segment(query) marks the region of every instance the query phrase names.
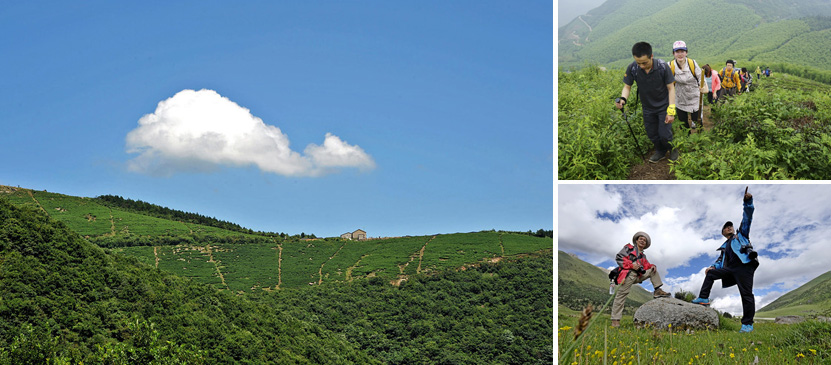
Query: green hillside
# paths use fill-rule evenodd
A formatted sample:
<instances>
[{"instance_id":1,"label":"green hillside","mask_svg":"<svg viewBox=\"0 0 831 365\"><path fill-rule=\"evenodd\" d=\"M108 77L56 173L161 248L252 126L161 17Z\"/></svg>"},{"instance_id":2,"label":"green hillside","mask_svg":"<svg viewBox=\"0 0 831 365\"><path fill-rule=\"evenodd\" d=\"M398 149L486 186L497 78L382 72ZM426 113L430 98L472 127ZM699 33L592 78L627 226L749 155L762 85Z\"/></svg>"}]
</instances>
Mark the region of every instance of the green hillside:
<instances>
[{"instance_id":1,"label":"green hillside","mask_svg":"<svg viewBox=\"0 0 831 365\"><path fill-rule=\"evenodd\" d=\"M65 363L161 363L372 363L376 361L330 331L257 303L152 268L132 258L109 254L69 230L66 225L51 219L41 211L15 207L0 198L0 338L0 364L35 363Z\"/></svg>"},{"instance_id":2,"label":"green hillside","mask_svg":"<svg viewBox=\"0 0 831 365\"><path fill-rule=\"evenodd\" d=\"M831 315L831 271L823 274L801 286L783 295L764 307L758 310L757 316L762 317L773 317L787 315L797 315L801 316L812 315Z\"/></svg>"},{"instance_id":3,"label":"green hillside","mask_svg":"<svg viewBox=\"0 0 831 365\"><path fill-rule=\"evenodd\" d=\"M617 67L631 63L631 46L638 41L646 41L652 44L655 56L666 60L672 58L671 49L673 41L684 40L687 44L692 58L713 65L722 65L727 58L737 59L739 67L785 63L809 67L818 70L831 70L831 60L827 51L830 40L828 33L831 26L831 4L822 0L789 1L781 0L685 0L654 2L642 0L611 0L569 23L561 26L558 31L558 64L562 67L580 67L587 63Z\"/></svg>"},{"instance_id":4,"label":"green hillside","mask_svg":"<svg viewBox=\"0 0 831 365\"><path fill-rule=\"evenodd\" d=\"M312 239L282 234L253 233L234 224L208 219L195 214L174 211L154 205L113 197L107 199L76 197L56 193L4 186L0 186L0 196L16 205L40 210L96 244L135 258L148 265L222 289L244 292L316 285L326 282L350 282L359 278L379 277L389 282L399 283L414 274L434 272L553 248L553 239L515 233L492 231L358 241L345 240L338 238ZM165 216L182 220L159 218ZM192 223L196 221L212 225Z\"/></svg>"},{"instance_id":5,"label":"green hillside","mask_svg":"<svg viewBox=\"0 0 831 365\"><path fill-rule=\"evenodd\" d=\"M270 363L281 364L363 364L502 363L545 364L553 362L553 285L551 240L494 233L484 234L491 251L496 243L507 252L515 252L528 241L548 244L541 252L508 256L458 267L422 266L395 287L380 275L349 282L325 281L321 284L269 292L258 290L244 297L153 268L154 262L112 253L113 249L100 249L39 208L18 207L0 197L0 364L42 363L133 364L137 363L180 364ZM463 245L465 235L449 235L444 239L430 237L422 247L438 242L439 247L459 243L460 250L437 249L436 261L456 264L456 259L479 249ZM181 250L178 262L197 261L205 254L221 257L220 250L208 246L203 252L180 245L139 248L146 250ZM286 256L325 253L337 246L313 241L283 251ZM390 263L383 254L394 250L377 246L361 257L379 256L379 262ZM202 263L195 268L208 272L224 265ZM235 270L225 270L226 281L234 282ZM245 251L252 257L265 251ZM410 247L421 243L415 238Z\"/></svg>"},{"instance_id":6,"label":"green hillside","mask_svg":"<svg viewBox=\"0 0 831 365\"><path fill-rule=\"evenodd\" d=\"M607 272L572 255L562 251L558 251L558 304L562 305L575 310L581 309L589 303L598 308L604 304L609 298L609 287L610 283ZM625 305L625 312L631 312L644 303L652 299L652 294L638 285L634 285L627 299Z\"/></svg>"}]
</instances>

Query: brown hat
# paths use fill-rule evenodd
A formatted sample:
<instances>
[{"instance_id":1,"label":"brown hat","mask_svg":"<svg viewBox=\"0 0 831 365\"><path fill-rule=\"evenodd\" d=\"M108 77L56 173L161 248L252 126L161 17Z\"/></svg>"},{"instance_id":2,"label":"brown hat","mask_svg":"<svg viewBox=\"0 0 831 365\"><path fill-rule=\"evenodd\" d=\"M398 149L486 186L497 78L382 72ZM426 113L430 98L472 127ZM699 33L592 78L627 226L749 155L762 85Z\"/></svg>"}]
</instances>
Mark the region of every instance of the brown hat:
<instances>
[{"instance_id":1,"label":"brown hat","mask_svg":"<svg viewBox=\"0 0 831 365\"><path fill-rule=\"evenodd\" d=\"M646 239L646 245L644 249L650 248L651 244L651 240L650 236L646 233L642 231L638 231L640 232L635 233L632 239L633 245L637 246L637 238L640 236L644 236Z\"/></svg>"}]
</instances>

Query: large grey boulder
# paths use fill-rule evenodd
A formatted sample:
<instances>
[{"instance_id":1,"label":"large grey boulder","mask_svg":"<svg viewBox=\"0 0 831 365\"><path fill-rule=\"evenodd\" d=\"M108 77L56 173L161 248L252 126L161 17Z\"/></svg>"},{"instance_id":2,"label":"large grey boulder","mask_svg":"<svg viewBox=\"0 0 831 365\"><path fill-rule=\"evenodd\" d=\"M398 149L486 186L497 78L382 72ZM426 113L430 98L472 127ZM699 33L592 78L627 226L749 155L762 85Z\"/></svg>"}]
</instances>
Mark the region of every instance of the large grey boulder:
<instances>
[{"instance_id":1,"label":"large grey boulder","mask_svg":"<svg viewBox=\"0 0 831 365\"><path fill-rule=\"evenodd\" d=\"M719 319L716 310L700 305L691 303L673 298L660 298L649 301L638 308L634 315L634 322L636 327L642 327L649 326L659 329L669 329L669 325L672 324L672 330L701 329L717 329L719 325Z\"/></svg>"}]
</instances>

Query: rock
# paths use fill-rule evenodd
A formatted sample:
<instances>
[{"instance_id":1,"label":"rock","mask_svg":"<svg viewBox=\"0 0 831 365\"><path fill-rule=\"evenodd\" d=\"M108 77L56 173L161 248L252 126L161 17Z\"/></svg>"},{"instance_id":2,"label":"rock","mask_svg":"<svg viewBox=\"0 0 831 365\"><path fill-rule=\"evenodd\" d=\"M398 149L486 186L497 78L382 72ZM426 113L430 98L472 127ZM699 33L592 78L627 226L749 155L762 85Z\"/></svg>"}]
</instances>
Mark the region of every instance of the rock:
<instances>
[{"instance_id":1,"label":"rock","mask_svg":"<svg viewBox=\"0 0 831 365\"><path fill-rule=\"evenodd\" d=\"M793 324L802 322L806 319L803 318L805 317L793 315L777 317L776 316L775 323L778 324Z\"/></svg>"},{"instance_id":2,"label":"rock","mask_svg":"<svg viewBox=\"0 0 831 365\"><path fill-rule=\"evenodd\" d=\"M644 304L637 309L634 315L634 322L636 327L652 326L653 328L664 329L669 329L669 325L672 325L672 330L701 329L717 329L719 325L719 318L716 310L705 306L690 303L673 298L658 298L650 301Z\"/></svg>"}]
</instances>

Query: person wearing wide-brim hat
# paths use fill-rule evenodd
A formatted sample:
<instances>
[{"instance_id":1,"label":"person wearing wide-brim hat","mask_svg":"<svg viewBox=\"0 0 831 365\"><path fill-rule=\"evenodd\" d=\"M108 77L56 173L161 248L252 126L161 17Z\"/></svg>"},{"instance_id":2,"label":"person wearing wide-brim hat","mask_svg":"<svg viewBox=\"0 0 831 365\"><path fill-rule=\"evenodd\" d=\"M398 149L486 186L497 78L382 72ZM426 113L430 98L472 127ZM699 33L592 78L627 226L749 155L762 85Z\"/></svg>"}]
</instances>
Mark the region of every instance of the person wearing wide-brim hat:
<instances>
[{"instance_id":1,"label":"person wearing wide-brim hat","mask_svg":"<svg viewBox=\"0 0 831 365\"><path fill-rule=\"evenodd\" d=\"M749 232L754 210L752 195L745 192L743 207L743 218L738 231L735 230L732 221L727 221L722 228L722 234L727 240L717 249L720 254L715 263L705 270L705 278L698 297L692 303L710 306L709 295L715 280L721 280L723 289L737 284L739 290L743 309L742 325L740 332L744 333L753 331L753 327L755 312L755 298L752 291L755 271L759 265L758 254L754 251L749 239Z\"/></svg>"},{"instance_id":2,"label":"person wearing wide-brim hat","mask_svg":"<svg viewBox=\"0 0 831 365\"><path fill-rule=\"evenodd\" d=\"M615 260L620 268L620 272L615 280L615 284L620 284L617 290L612 308L611 317L613 327L619 327L624 307L624 302L630 291L633 284L640 283L649 278L654 288L653 298L668 297L671 295L659 288L663 285L656 267L648 261L644 253L651 245L651 238L647 233L640 231L635 233L632 239L632 244L626 244L616 256Z\"/></svg>"}]
</instances>

